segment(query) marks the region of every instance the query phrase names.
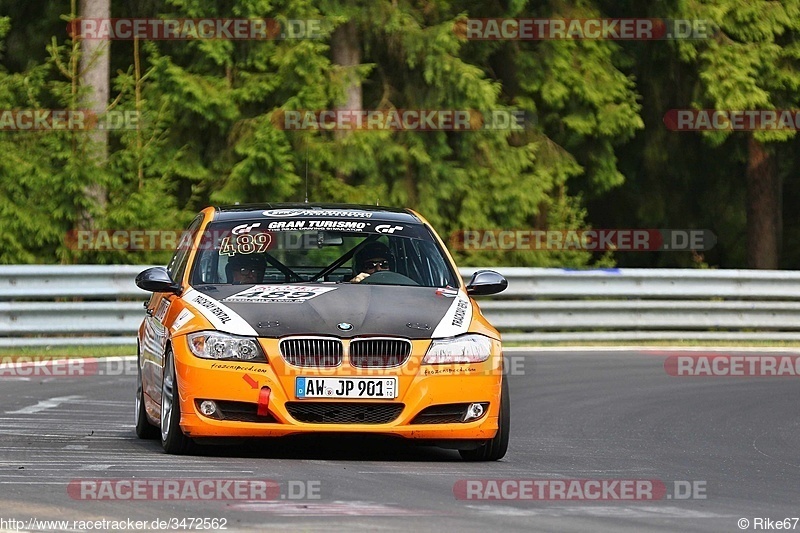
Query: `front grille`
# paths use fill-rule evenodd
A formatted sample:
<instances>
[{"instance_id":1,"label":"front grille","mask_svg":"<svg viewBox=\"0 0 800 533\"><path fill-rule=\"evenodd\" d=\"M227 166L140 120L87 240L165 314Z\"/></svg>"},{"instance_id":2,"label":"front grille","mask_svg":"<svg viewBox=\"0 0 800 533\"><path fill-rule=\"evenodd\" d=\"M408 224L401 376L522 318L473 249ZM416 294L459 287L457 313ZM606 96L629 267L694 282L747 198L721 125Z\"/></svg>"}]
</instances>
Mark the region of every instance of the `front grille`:
<instances>
[{"instance_id":1,"label":"front grille","mask_svg":"<svg viewBox=\"0 0 800 533\"><path fill-rule=\"evenodd\" d=\"M263 416L257 415L258 405L254 403L233 401L227 401L215 400L217 407L217 412L209 418L217 420L246 422L269 423L274 423L278 421L270 414ZM203 400L197 399L195 401L198 413Z\"/></svg>"},{"instance_id":2,"label":"front grille","mask_svg":"<svg viewBox=\"0 0 800 533\"><path fill-rule=\"evenodd\" d=\"M323 338L295 338L282 340L279 345L282 357L291 365L305 367L335 367L341 364L343 351L341 341L337 339Z\"/></svg>"},{"instance_id":3,"label":"front grille","mask_svg":"<svg viewBox=\"0 0 800 533\"><path fill-rule=\"evenodd\" d=\"M459 403L455 404L450 404L436 405L428 407L419 413L411 422L411 424L439 424L456 423L461 422L465 415L469 403Z\"/></svg>"},{"instance_id":4,"label":"front grille","mask_svg":"<svg viewBox=\"0 0 800 533\"><path fill-rule=\"evenodd\" d=\"M399 416L405 405L401 403L361 403L339 402L287 402L286 407L290 415L299 422L309 423L356 424L382 424L391 422Z\"/></svg>"},{"instance_id":5,"label":"front grille","mask_svg":"<svg viewBox=\"0 0 800 533\"><path fill-rule=\"evenodd\" d=\"M409 356L411 352L411 345L410 341L403 339L377 338L368 338L364 339L354 339L350 345L350 361L353 366L362 368L379 367L390 367L399 366L403 364Z\"/></svg>"}]
</instances>

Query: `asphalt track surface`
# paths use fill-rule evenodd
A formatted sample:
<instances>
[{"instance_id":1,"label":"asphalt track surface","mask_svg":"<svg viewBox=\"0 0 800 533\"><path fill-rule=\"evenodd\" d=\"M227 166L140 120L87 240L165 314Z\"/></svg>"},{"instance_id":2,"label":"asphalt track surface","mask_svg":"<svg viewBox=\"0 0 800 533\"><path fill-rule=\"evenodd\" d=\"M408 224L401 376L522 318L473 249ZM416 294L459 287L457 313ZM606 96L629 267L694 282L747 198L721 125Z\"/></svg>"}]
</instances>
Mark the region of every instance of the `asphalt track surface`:
<instances>
[{"instance_id":1,"label":"asphalt track surface","mask_svg":"<svg viewBox=\"0 0 800 533\"><path fill-rule=\"evenodd\" d=\"M497 463L464 463L456 452L377 439L321 437L202 449L200 455L180 457L164 455L158 442L137 440L132 428L135 373L101 372L86 377L0 377L0 530L13 531L8 519L24 520L23 531L46 531L27 520L167 520L173 518L225 518L228 531L410 531L741 531L736 521L747 517L751 531L757 518L776 520L800 516L800 423L798 417L800 390L797 378L672 377L664 369L665 354L642 351L541 352L514 352L516 371L510 377L512 408L511 444L507 456ZM457 500L453 488L465 480L659 480L668 493L656 500ZM77 495L68 488L81 480L151 480L156 479L273 480L280 487L270 500L99 500ZM678 487L696 486L695 498L679 500ZM318 492L318 498L291 499L300 496L299 487ZM790 520L789 529L800 530L800 524Z\"/></svg>"}]
</instances>

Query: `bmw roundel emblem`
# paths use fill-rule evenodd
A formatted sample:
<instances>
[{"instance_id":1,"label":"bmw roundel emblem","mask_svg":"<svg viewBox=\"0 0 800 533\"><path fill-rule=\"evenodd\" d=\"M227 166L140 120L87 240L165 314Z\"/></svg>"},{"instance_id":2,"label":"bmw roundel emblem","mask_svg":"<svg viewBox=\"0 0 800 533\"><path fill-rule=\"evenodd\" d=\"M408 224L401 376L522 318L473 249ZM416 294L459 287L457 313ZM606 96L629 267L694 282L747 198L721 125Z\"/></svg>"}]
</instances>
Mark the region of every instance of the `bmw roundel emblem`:
<instances>
[{"instance_id":1,"label":"bmw roundel emblem","mask_svg":"<svg viewBox=\"0 0 800 533\"><path fill-rule=\"evenodd\" d=\"M337 324L337 328L343 331L349 331L353 329L353 325L349 323L345 322L344 322Z\"/></svg>"}]
</instances>

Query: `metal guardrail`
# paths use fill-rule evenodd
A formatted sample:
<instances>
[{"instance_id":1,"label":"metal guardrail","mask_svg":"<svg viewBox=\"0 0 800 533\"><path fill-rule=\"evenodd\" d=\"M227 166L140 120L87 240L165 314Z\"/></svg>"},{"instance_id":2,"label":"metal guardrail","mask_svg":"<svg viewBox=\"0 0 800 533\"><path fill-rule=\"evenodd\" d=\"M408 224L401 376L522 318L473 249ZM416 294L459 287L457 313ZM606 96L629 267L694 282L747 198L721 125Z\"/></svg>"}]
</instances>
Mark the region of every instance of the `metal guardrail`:
<instances>
[{"instance_id":1,"label":"metal guardrail","mask_svg":"<svg viewBox=\"0 0 800 533\"><path fill-rule=\"evenodd\" d=\"M62 298L74 298L98 300L115 300L123 298L138 298L146 293L134 285L135 276L148 266L136 265L14 265L12 266L0 266L0 300L50 300ZM1 328L0 334L4 334Z\"/></svg>"},{"instance_id":2,"label":"metal guardrail","mask_svg":"<svg viewBox=\"0 0 800 533\"><path fill-rule=\"evenodd\" d=\"M584 270L548 268L508 268L500 267L495 269L509 279L509 288L497 297L501 299L545 298L555 299L612 298L660 299L675 300L700 299L772 300L800 300L800 272L792 271L682 269L606 269ZM461 269L462 278L468 279L478 268Z\"/></svg>"},{"instance_id":3,"label":"metal guardrail","mask_svg":"<svg viewBox=\"0 0 800 533\"><path fill-rule=\"evenodd\" d=\"M800 272L785 271L644 269L575 270L530 268L497 268L509 281L509 289L496 297L480 300L482 311L508 341L579 341L600 340L623 341L655 339L746 340L800 341ZM135 286L134 277L147 266L131 265L0 266L0 346L87 345L134 344L136 330L144 315L142 303L149 295ZM467 280L477 269L461 269L461 275Z\"/></svg>"},{"instance_id":4,"label":"metal guardrail","mask_svg":"<svg viewBox=\"0 0 800 533\"><path fill-rule=\"evenodd\" d=\"M109 345L135 345L137 329L144 315L142 303L149 295L134 284L135 276L148 266L134 265L12 265L0 267L0 346Z\"/></svg>"}]
</instances>

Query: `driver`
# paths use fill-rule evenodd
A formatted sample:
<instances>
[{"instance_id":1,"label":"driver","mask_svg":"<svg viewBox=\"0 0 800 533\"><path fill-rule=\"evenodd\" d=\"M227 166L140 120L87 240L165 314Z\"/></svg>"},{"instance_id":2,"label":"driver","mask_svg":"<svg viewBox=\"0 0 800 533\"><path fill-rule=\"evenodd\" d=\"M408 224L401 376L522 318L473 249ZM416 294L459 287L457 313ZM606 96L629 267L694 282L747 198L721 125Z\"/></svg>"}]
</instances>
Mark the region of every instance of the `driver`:
<instances>
[{"instance_id":1,"label":"driver","mask_svg":"<svg viewBox=\"0 0 800 533\"><path fill-rule=\"evenodd\" d=\"M359 283L374 273L384 271L390 271L392 254L386 245L379 242L374 242L365 246L359 250L355 257L355 267L361 272L350 281L353 283Z\"/></svg>"},{"instance_id":2,"label":"driver","mask_svg":"<svg viewBox=\"0 0 800 533\"><path fill-rule=\"evenodd\" d=\"M254 284L262 281L266 268L266 262L262 256L250 254L238 254L230 257L225 268L227 277L229 283L238 284Z\"/></svg>"}]
</instances>

